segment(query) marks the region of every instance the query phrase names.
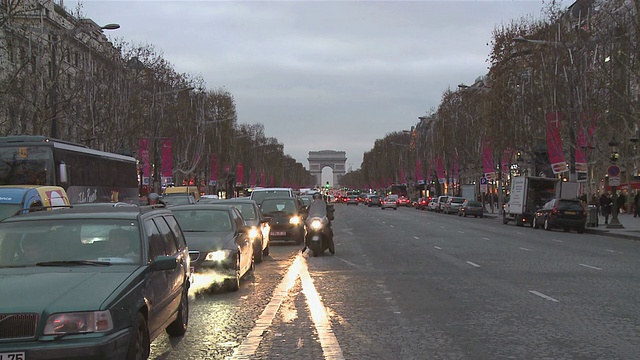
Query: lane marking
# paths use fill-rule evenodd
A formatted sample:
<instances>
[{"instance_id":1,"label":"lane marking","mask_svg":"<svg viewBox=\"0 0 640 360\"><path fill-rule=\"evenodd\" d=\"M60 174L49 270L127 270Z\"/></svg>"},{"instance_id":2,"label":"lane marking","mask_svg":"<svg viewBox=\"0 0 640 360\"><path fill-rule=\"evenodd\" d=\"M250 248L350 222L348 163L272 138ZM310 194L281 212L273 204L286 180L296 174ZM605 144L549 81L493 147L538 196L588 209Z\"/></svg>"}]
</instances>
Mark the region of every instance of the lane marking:
<instances>
[{"instance_id":1,"label":"lane marking","mask_svg":"<svg viewBox=\"0 0 640 360\"><path fill-rule=\"evenodd\" d=\"M248 359L254 355L263 337L263 334L267 331L276 315L276 314L284 299L295 283L300 271L301 256L299 254L290 267L287 273L275 290L271 300L267 305L258 319L254 327L239 347L235 349L232 359Z\"/></svg>"},{"instance_id":2,"label":"lane marking","mask_svg":"<svg viewBox=\"0 0 640 360\"><path fill-rule=\"evenodd\" d=\"M413 239L420 240L420 238L416 236L413 237L415 238Z\"/></svg>"},{"instance_id":3,"label":"lane marking","mask_svg":"<svg viewBox=\"0 0 640 360\"><path fill-rule=\"evenodd\" d=\"M434 246L435 249L441 250L442 248L438 246Z\"/></svg>"},{"instance_id":4,"label":"lane marking","mask_svg":"<svg viewBox=\"0 0 640 360\"><path fill-rule=\"evenodd\" d=\"M440 226L440 228L444 229L445 227L444 226Z\"/></svg>"},{"instance_id":5,"label":"lane marking","mask_svg":"<svg viewBox=\"0 0 640 360\"><path fill-rule=\"evenodd\" d=\"M524 233L517 231L516 230L516 234L521 235Z\"/></svg>"},{"instance_id":6,"label":"lane marking","mask_svg":"<svg viewBox=\"0 0 640 360\"><path fill-rule=\"evenodd\" d=\"M581 266L592 269L597 270L602 270L604 269L600 268L597 267L584 264L578 264Z\"/></svg>"},{"instance_id":7,"label":"lane marking","mask_svg":"<svg viewBox=\"0 0 640 360\"><path fill-rule=\"evenodd\" d=\"M483 240L491 240L488 238L484 237Z\"/></svg>"},{"instance_id":8,"label":"lane marking","mask_svg":"<svg viewBox=\"0 0 640 360\"><path fill-rule=\"evenodd\" d=\"M559 302L559 300L557 300L551 297L537 291L531 290L529 292L540 297L553 302Z\"/></svg>"},{"instance_id":9,"label":"lane marking","mask_svg":"<svg viewBox=\"0 0 640 360\"><path fill-rule=\"evenodd\" d=\"M312 319L316 328L323 352L324 358L330 360L343 360L344 357L339 344L332 330L327 312L314 285L309 273L306 261L302 261L300 276L302 283L303 292L307 299L307 303L310 310Z\"/></svg>"},{"instance_id":10,"label":"lane marking","mask_svg":"<svg viewBox=\"0 0 640 360\"><path fill-rule=\"evenodd\" d=\"M393 228L395 226L393 225L388 225Z\"/></svg>"},{"instance_id":11,"label":"lane marking","mask_svg":"<svg viewBox=\"0 0 640 360\"><path fill-rule=\"evenodd\" d=\"M525 248L523 247L518 248L524 251L534 251L531 249Z\"/></svg>"},{"instance_id":12,"label":"lane marking","mask_svg":"<svg viewBox=\"0 0 640 360\"><path fill-rule=\"evenodd\" d=\"M466 261L466 263L468 263L470 265L475 267L480 268L481 266L475 263L470 261Z\"/></svg>"},{"instance_id":13,"label":"lane marking","mask_svg":"<svg viewBox=\"0 0 640 360\"><path fill-rule=\"evenodd\" d=\"M347 264L353 267L360 268L361 268L361 266L349 261L338 256L333 256L336 258L337 258Z\"/></svg>"},{"instance_id":14,"label":"lane marking","mask_svg":"<svg viewBox=\"0 0 640 360\"><path fill-rule=\"evenodd\" d=\"M551 239L554 241L560 243L564 242L563 241L555 239Z\"/></svg>"},{"instance_id":15,"label":"lane marking","mask_svg":"<svg viewBox=\"0 0 640 360\"><path fill-rule=\"evenodd\" d=\"M459 230L458 233L463 234L464 234L464 232Z\"/></svg>"}]
</instances>

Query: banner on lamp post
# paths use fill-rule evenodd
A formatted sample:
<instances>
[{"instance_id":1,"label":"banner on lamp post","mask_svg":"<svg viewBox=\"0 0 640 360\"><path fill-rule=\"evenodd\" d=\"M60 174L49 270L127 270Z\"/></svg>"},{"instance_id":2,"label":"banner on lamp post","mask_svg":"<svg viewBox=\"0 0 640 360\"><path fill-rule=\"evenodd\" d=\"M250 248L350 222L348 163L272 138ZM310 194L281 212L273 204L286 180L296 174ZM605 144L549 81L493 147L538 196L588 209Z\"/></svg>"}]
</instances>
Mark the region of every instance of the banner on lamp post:
<instances>
[{"instance_id":1,"label":"banner on lamp post","mask_svg":"<svg viewBox=\"0 0 640 360\"><path fill-rule=\"evenodd\" d=\"M552 170L554 174L562 173L568 171L567 163L564 157L561 135L561 127L562 113L558 112L548 112L546 116L546 132L548 152Z\"/></svg>"},{"instance_id":2,"label":"banner on lamp post","mask_svg":"<svg viewBox=\"0 0 640 360\"><path fill-rule=\"evenodd\" d=\"M240 163L237 165L236 174L236 187L241 187L243 183L244 170L243 167L242 163Z\"/></svg>"},{"instance_id":3,"label":"banner on lamp post","mask_svg":"<svg viewBox=\"0 0 640 360\"><path fill-rule=\"evenodd\" d=\"M143 185L149 185L150 173L150 156L149 152L150 138L141 138L139 141L139 153L142 171L142 176L141 181Z\"/></svg>"}]
</instances>

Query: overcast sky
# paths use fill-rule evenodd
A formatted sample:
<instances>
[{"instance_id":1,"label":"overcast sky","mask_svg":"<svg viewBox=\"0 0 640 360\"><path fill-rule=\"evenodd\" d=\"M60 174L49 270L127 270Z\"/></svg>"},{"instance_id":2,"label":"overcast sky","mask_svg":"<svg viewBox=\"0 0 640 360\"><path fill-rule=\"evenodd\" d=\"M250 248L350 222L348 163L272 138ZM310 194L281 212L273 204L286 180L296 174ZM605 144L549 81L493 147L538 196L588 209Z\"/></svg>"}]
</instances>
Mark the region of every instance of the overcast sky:
<instances>
[{"instance_id":1,"label":"overcast sky","mask_svg":"<svg viewBox=\"0 0 640 360\"><path fill-rule=\"evenodd\" d=\"M538 19L542 17L543 1L330 1L135 1L91 0L82 2L82 13L100 25L118 22L120 29L106 32L107 36L138 44L152 44L178 72L202 76L208 89L224 88L235 97L239 123L264 123L266 136L275 137L285 146L284 151L308 168L308 151L334 150L347 152L347 168L359 169L364 153L372 148L376 140L391 132L410 128L418 122L417 118L438 107L443 92L461 83L470 84L478 77L487 73L492 30L519 18ZM65 1L64 5L72 11L77 1Z\"/></svg>"}]
</instances>

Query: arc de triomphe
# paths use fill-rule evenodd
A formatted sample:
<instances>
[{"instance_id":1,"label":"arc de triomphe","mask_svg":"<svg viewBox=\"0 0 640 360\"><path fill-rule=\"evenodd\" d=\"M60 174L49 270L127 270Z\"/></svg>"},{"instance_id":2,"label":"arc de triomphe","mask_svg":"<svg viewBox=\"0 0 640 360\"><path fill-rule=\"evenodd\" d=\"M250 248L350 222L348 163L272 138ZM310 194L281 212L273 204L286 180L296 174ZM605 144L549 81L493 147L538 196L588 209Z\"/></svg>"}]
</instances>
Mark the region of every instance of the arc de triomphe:
<instances>
[{"instance_id":1,"label":"arc de triomphe","mask_svg":"<svg viewBox=\"0 0 640 360\"><path fill-rule=\"evenodd\" d=\"M322 181L322 169L325 167L330 167L333 172L333 180L332 185L336 188L339 184L340 178L346 173L345 166L347 160L345 151L322 150L320 151L310 151L308 159L310 173L316 178L316 185L323 186Z\"/></svg>"}]
</instances>

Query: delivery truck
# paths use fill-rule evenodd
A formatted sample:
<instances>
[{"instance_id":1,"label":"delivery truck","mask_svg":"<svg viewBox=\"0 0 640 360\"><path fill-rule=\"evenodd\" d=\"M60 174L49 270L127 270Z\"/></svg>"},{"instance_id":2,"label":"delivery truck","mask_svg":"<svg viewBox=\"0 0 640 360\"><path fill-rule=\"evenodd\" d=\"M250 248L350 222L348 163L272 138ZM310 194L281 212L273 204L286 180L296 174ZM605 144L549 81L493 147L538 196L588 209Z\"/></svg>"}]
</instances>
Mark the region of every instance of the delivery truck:
<instances>
[{"instance_id":1,"label":"delivery truck","mask_svg":"<svg viewBox=\"0 0 640 360\"><path fill-rule=\"evenodd\" d=\"M509 199L503 212L503 223L506 224L510 221L514 221L516 226L531 225L535 212L547 202L555 198L569 198L574 199L577 197L578 183L562 181L562 179L525 176L511 178L511 187Z\"/></svg>"}]
</instances>

